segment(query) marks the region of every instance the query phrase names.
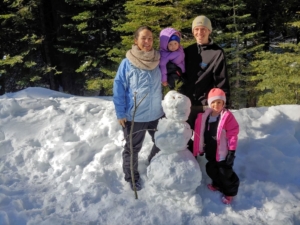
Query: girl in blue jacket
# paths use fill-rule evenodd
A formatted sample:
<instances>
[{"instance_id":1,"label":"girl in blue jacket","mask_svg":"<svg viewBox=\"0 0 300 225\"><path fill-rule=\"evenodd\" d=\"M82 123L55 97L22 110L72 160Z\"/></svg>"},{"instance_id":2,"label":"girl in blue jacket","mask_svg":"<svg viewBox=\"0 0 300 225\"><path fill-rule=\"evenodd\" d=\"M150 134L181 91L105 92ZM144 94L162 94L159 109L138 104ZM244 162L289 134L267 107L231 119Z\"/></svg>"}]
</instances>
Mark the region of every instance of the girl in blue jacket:
<instances>
[{"instance_id":1,"label":"girl in blue jacket","mask_svg":"<svg viewBox=\"0 0 300 225\"><path fill-rule=\"evenodd\" d=\"M133 146L134 174L136 190L141 190L141 184L138 169L138 154L141 149L147 129L154 143L154 135L159 119L164 115L161 103L162 99L161 80L161 73L159 68L160 54L159 52L153 49L153 34L151 28L147 26L142 26L137 29L134 35L134 43L131 48L126 54L126 58L122 60L114 80L113 93L113 100L115 107L117 118L123 130L126 141L122 155L123 159L123 171L125 175L125 180L130 183L132 190L133 188L130 167L130 142L129 135L131 127L131 121L134 120L132 143ZM149 162L155 154L159 152L155 142L148 158ZM136 96L136 104L139 104L136 110L134 118L133 119L134 107L134 96Z\"/></svg>"}]
</instances>

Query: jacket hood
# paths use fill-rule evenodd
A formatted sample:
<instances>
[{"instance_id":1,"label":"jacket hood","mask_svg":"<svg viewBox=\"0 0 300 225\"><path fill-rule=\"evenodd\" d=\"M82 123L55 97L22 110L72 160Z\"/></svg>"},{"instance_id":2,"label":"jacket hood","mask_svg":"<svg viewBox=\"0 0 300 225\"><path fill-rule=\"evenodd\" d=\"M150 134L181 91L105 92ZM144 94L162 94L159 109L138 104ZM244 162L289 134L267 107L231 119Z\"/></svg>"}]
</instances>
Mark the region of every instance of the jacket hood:
<instances>
[{"instance_id":1,"label":"jacket hood","mask_svg":"<svg viewBox=\"0 0 300 225\"><path fill-rule=\"evenodd\" d=\"M160 50L163 51L168 51L168 48L167 48L169 40L172 35L177 34L181 39L181 33L175 29L173 28L167 28L163 29L160 33Z\"/></svg>"}]
</instances>

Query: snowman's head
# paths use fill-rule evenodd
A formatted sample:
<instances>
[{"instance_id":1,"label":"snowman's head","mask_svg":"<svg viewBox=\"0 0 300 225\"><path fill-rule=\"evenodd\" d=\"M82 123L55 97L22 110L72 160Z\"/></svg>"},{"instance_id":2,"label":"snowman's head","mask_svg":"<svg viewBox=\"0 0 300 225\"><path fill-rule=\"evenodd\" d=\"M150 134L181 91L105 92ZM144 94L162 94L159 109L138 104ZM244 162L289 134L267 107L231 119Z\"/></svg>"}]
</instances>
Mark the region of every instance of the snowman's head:
<instances>
[{"instance_id":1,"label":"snowman's head","mask_svg":"<svg viewBox=\"0 0 300 225\"><path fill-rule=\"evenodd\" d=\"M180 121L185 121L187 120L191 110L191 104L190 99L186 96L176 91L172 90L167 93L162 102L162 105L166 118L173 120Z\"/></svg>"},{"instance_id":2,"label":"snowman's head","mask_svg":"<svg viewBox=\"0 0 300 225\"><path fill-rule=\"evenodd\" d=\"M157 127L157 131L155 133L155 143L157 147L161 150L161 152L169 153L173 153L179 151L186 150L187 148L187 144L190 139L192 135L192 131L188 123L184 122L180 122L172 120L166 118L162 118L159 122Z\"/></svg>"}]
</instances>

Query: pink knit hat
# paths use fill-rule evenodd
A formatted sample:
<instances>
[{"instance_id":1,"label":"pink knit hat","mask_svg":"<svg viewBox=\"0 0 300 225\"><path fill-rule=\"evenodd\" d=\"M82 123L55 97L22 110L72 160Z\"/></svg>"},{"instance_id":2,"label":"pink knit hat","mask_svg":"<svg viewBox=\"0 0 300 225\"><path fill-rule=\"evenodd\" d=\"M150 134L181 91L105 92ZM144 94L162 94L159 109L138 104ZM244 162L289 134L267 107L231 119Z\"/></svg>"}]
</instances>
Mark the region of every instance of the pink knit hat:
<instances>
[{"instance_id":1,"label":"pink knit hat","mask_svg":"<svg viewBox=\"0 0 300 225\"><path fill-rule=\"evenodd\" d=\"M226 96L223 90L222 90L218 88L214 88L212 89L211 89L208 95L208 105L210 108L211 103L215 100L219 99L224 101L224 106L226 103Z\"/></svg>"}]
</instances>

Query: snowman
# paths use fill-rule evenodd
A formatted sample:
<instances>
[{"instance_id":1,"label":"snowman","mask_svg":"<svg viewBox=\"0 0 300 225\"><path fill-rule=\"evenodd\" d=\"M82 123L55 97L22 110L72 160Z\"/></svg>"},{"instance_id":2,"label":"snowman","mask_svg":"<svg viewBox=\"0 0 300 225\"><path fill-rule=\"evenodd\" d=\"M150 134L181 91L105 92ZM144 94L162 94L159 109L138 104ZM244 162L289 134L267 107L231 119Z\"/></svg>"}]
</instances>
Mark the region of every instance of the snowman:
<instances>
[{"instance_id":1,"label":"snowman","mask_svg":"<svg viewBox=\"0 0 300 225\"><path fill-rule=\"evenodd\" d=\"M202 174L198 162L192 154L187 148L187 144L192 135L192 131L188 123L184 122L189 118L191 103L188 97L173 90L168 92L162 102L162 106L165 113L166 118L160 119L155 136L155 144L160 148L160 152L153 157L150 164L147 168L147 174L149 185L156 190L154 192L164 195L172 195L172 197L185 198L191 199L195 194L196 188L201 184ZM201 199L199 195L198 196L193 198L194 204L198 204Z\"/></svg>"}]
</instances>

